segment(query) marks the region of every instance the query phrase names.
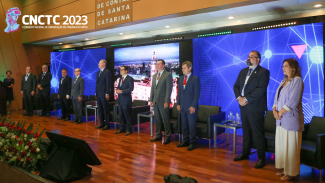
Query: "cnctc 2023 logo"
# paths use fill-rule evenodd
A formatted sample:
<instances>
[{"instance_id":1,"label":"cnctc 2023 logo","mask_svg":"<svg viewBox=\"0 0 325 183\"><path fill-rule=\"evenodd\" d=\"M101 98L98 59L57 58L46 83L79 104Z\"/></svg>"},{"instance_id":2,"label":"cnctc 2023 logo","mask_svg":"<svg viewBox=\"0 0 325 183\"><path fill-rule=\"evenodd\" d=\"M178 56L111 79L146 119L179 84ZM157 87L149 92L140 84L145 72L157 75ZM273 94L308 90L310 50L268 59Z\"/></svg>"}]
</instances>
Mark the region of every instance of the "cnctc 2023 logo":
<instances>
[{"instance_id":1,"label":"cnctc 2023 logo","mask_svg":"<svg viewBox=\"0 0 325 183\"><path fill-rule=\"evenodd\" d=\"M89 28L86 26L78 26L81 25L87 25L88 23L87 17L86 15L80 16L66 16L66 15L62 17L66 19L65 20L62 25L61 27L60 20L58 23L57 20L59 17L60 19L60 15L24 15L22 18L23 28L40 28L45 29L43 28L49 29L54 28L52 29L71 28ZM21 25L17 24L18 18L21 14L21 11L16 7L12 8L10 8L6 13L6 20L7 26L4 31L4 32L8 33L13 32L18 30L20 26ZM29 21L26 21L26 18L29 18Z\"/></svg>"}]
</instances>

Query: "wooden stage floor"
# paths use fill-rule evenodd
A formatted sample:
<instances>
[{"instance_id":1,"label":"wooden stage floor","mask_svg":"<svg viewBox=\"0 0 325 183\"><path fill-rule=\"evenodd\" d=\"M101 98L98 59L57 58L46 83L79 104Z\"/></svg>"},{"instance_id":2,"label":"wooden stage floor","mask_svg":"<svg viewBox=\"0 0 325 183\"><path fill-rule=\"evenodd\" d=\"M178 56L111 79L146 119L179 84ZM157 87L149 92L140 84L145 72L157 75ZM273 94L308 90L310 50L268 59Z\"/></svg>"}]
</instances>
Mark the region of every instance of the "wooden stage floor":
<instances>
[{"instance_id":1,"label":"wooden stage floor","mask_svg":"<svg viewBox=\"0 0 325 183\"><path fill-rule=\"evenodd\" d=\"M45 127L49 131L76 138L82 139L87 141L102 163L100 166L91 166L93 169L92 174L80 180L74 182L81 182L102 183L106 182L127 183L164 183L163 176L171 174L177 174L183 177L188 176L194 178L200 183L209 183L218 182L222 183L231 182L243 182L247 183L256 182L284 182L275 176L274 158L274 154L267 153L267 165L261 169L254 169L254 166L257 161L257 153L250 155L250 160L235 162L232 160L235 156L233 153L232 144L220 143L217 149L209 148L207 143L199 144L197 148L193 151L187 151L187 148L177 148L178 140L173 136L171 144L166 145L162 145L162 142L150 142L150 134L149 123L142 124L140 135L136 132L127 137L122 134L115 135L113 122L110 130L103 131L95 129L94 121L86 122L79 124L58 120L56 116L46 117L39 117L35 114L31 117L24 117L22 111L16 111L7 116L15 120L26 119L26 123L34 123L34 126L40 124L42 129ZM305 165L301 165L301 174L296 182L319 182L319 171L314 171ZM242 136L237 136L237 155L241 154L242 144ZM222 139L222 134L217 138ZM199 141L204 143L204 140Z\"/></svg>"}]
</instances>

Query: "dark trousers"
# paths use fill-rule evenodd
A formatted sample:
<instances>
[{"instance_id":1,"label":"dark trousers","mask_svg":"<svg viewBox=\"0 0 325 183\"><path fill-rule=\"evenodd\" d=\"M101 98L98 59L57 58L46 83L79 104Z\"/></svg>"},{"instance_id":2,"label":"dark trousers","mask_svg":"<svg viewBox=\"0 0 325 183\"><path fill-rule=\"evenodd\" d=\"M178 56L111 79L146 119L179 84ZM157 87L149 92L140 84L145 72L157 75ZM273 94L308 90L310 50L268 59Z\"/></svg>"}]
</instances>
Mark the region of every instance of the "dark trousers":
<instances>
[{"instance_id":1,"label":"dark trousers","mask_svg":"<svg viewBox=\"0 0 325 183\"><path fill-rule=\"evenodd\" d=\"M75 100L75 98L72 99L72 101L74 112L75 115L77 120L82 120L82 101L79 102L78 100L78 96Z\"/></svg>"},{"instance_id":2,"label":"dark trousers","mask_svg":"<svg viewBox=\"0 0 325 183\"><path fill-rule=\"evenodd\" d=\"M70 118L70 112L69 99L66 99L66 96L62 95L62 97L60 94L60 101L62 109L62 118Z\"/></svg>"},{"instance_id":3,"label":"dark trousers","mask_svg":"<svg viewBox=\"0 0 325 183\"><path fill-rule=\"evenodd\" d=\"M97 97L97 102L98 108L100 119L100 125L109 126L110 124L109 117L110 113L109 108L109 101L105 98L107 97ZM105 119L105 123L104 121Z\"/></svg>"},{"instance_id":4,"label":"dark trousers","mask_svg":"<svg viewBox=\"0 0 325 183\"><path fill-rule=\"evenodd\" d=\"M26 113L33 114L34 96L31 96L31 93L27 93L26 90L23 92L24 96L24 101Z\"/></svg>"},{"instance_id":5,"label":"dark trousers","mask_svg":"<svg viewBox=\"0 0 325 183\"><path fill-rule=\"evenodd\" d=\"M124 130L126 127L126 131L131 132L132 132L133 125L132 122L131 109L131 105L120 105L119 103L118 108L118 109L120 120L120 130Z\"/></svg>"},{"instance_id":6,"label":"dark trousers","mask_svg":"<svg viewBox=\"0 0 325 183\"><path fill-rule=\"evenodd\" d=\"M197 139L196 138L196 129L197 123L196 125L197 115L197 109L195 113L191 114L189 110L181 110L181 122L183 138L184 143L185 141L189 141L191 144L195 144ZM190 138L188 137L189 135L190 137Z\"/></svg>"},{"instance_id":7,"label":"dark trousers","mask_svg":"<svg viewBox=\"0 0 325 183\"><path fill-rule=\"evenodd\" d=\"M43 92L39 92L39 99L40 109L42 110L42 114L48 113L49 115L50 111L50 92L45 92L41 91Z\"/></svg>"},{"instance_id":8,"label":"dark trousers","mask_svg":"<svg viewBox=\"0 0 325 183\"><path fill-rule=\"evenodd\" d=\"M244 109L241 109L241 115L243 134L243 152L241 152L245 155L249 155L251 151L253 141L257 150L258 158L261 159L265 159L266 146L265 144L264 123L264 119L265 111L248 111Z\"/></svg>"},{"instance_id":9,"label":"dark trousers","mask_svg":"<svg viewBox=\"0 0 325 183\"><path fill-rule=\"evenodd\" d=\"M157 138L161 138L162 137L162 133L161 133L163 129L164 129L166 137L169 138L170 138L171 134L171 125L170 121L169 106L166 110L164 107L164 105L155 104L154 106L155 124L156 132L156 136Z\"/></svg>"}]
</instances>

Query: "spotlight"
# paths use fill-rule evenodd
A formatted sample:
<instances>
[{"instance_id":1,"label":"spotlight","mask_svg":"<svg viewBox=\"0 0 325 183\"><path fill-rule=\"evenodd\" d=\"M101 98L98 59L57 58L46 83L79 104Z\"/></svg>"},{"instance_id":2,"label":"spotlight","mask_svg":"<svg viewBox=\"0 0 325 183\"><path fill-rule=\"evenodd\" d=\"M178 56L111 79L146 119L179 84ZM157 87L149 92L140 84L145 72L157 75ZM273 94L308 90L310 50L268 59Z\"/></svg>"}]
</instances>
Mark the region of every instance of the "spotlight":
<instances>
[{"instance_id":1,"label":"spotlight","mask_svg":"<svg viewBox=\"0 0 325 183\"><path fill-rule=\"evenodd\" d=\"M170 26L168 25L166 25L165 28L170 28Z\"/></svg>"},{"instance_id":2,"label":"spotlight","mask_svg":"<svg viewBox=\"0 0 325 183\"><path fill-rule=\"evenodd\" d=\"M321 7L323 5L321 4L317 4L313 6L316 8Z\"/></svg>"},{"instance_id":3,"label":"spotlight","mask_svg":"<svg viewBox=\"0 0 325 183\"><path fill-rule=\"evenodd\" d=\"M119 33L119 35L123 35L123 33Z\"/></svg>"},{"instance_id":4,"label":"spotlight","mask_svg":"<svg viewBox=\"0 0 325 183\"><path fill-rule=\"evenodd\" d=\"M90 40L87 38L85 38L85 40Z\"/></svg>"},{"instance_id":5,"label":"spotlight","mask_svg":"<svg viewBox=\"0 0 325 183\"><path fill-rule=\"evenodd\" d=\"M234 17L233 16L229 16L228 19L234 19Z\"/></svg>"}]
</instances>

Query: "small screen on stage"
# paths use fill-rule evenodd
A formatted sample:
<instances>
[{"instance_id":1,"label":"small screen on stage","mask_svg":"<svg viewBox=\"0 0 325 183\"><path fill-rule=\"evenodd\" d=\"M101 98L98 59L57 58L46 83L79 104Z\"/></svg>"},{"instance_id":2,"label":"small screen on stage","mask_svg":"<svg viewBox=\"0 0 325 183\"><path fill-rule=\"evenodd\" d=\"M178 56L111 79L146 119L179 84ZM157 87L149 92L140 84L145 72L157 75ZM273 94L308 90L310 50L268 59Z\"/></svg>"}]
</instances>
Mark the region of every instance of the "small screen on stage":
<instances>
[{"instance_id":1,"label":"small screen on stage","mask_svg":"<svg viewBox=\"0 0 325 183\"><path fill-rule=\"evenodd\" d=\"M74 73L74 69L79 68L82 70L80 76L85 80L85 84L84 95L95 95L96 85L96 75L99 70L98 65L100 59L106 59L106 48L99 48L101 49L78 50L74 51L54 52L51 53L51 72L52 76L51 85L51 93L58 93L59 87L60 78L62 77L61 72L62 69L65 68L68 70L68 74L72 79L75 77Z\"/></svg>"},{"instance_id":2,"label":"small screen on stage","mask_svg":"<svg viewBox=\"0 0 325 183\"><path fill-rule=\"evenodd\" d=\"M177 81L179 77L177 73L177 69L179 68L179 43L172 43L168 44L164 44L144 46L125 48L121 48L115 49L114 54L115 65L114 69L114 73L117 78L114 84L114 96L116 100L118 96L116 90L119 82L120 70L121 66L128 66L129 69L128 74L134 78L134 89L132 95L133 100L142 100L149 101L151 88L151 82L154 74L157 73L156 64L157 64L157 60L162 59L165 61L165 69L172 74L173 78L173 88L171 98L172 103L171 106L176 102L176 97Z\"/></svg>"},{"instance_id":3,"label":"small screen on stage","mask_svg":"<svg viewBox=\"0 0 325 183\"><path fill-rule=\"evenodd\" d=\"M324 62L323 23L308 24L265 30L234 34L201 38L197 38L193 40L193 66L194 74L200 78L201 84L201 94L199 102L200 105L212 105L221 106L221 110L228 115L231 110L234 113L239 112L239 105L236 100L233 90L234 84L240 71L246 67L246 61L251 50L255 50L260 52L262 57L260 65L270 71L270 79L267 91L268 110L272 110L276 91L281 81L284 77L282 66L283 61L288 58L293 58L297 60L302 69L301 72L304 83L304 89L302 102L305 122L310 123L312 116L320 116L324 117Z\"/></svg>"}]
</instances>

